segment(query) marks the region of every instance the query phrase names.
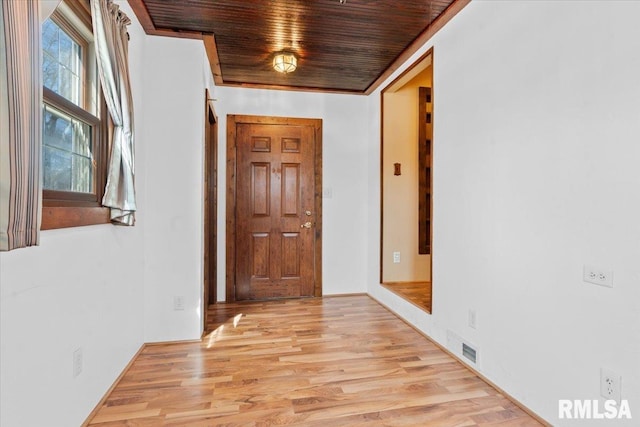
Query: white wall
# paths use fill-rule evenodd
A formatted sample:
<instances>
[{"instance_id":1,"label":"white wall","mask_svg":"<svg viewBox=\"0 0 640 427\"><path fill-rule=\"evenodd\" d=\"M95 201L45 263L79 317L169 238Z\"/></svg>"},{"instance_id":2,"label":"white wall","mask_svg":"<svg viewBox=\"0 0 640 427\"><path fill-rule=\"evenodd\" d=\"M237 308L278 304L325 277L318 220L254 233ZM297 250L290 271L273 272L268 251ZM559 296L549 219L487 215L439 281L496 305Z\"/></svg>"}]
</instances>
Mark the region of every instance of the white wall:
<instances>
[{"instance_id":1,"label":"white wall","mask_svg":"<svg viewBox=\"0 0 640 427\"><path fill-rule=\"evenodd\" d=\"M202 331L201 304L203 280L203 182L205 103L204 47L202 41L161 37L146 37L144 58L144 112L146 123L143 136L148 150L144 171L147 209L145 216L145 338L147 342L192 339L199 339ZM184 298L185 311L173 311L173 299L176 295Z\"/></svg>"},{"instance_id":2,"label":"white wall","mask_svg":"<svg viewBox=\"0 0 640 427\"><path fill-rule=\"evenodd\" d=\"M28 427L80 425L143 342L143 249L144 231L140 226L130 228L100 225L70 229L42 231L40 246L0 254L0 374L0 425ZM79 347L83 353L83 372L75 379L72 374L72 354ZM131 45L131 69L139 69L140 45L134 41ZM140 76L133 73L133 85L138 86ZM142 98L136 93L134 101L138 106Z\"/></svg>"},{"instance_id":3,"label":"white wall","mask_svg":"<svg viewBox=\"0 0 640 427\"><path fill-rule=\"evenodd\" d=\"M40 8L39 13L41 22L44 22L55 10L59 4L63 0L40 0Z\"/></svg>"},{"instance_id":4,"label":"white wall","mask_svg":"<svg viewBox=\"0 0 640 427\"><path fill-rule=\"evenodd\" d=\"M413 57L434 45L434 162L433 315L426 315L377 285L378 258L369 250L369 292L444 345L448 328L477 345L480 350L480 372L556 426L606 425L602 421L558 420L558 399L599 399L599 367L609 367L623 376L623 398L628 399L634 418L640 417L640 221L640 79L640 28L635 21L640 12L639 2L472 2ZM582 282L583 264L614 270L614 287L610 289ZM369 247L375 247L378 231L376 188L369 187ZM369 98L370 140L379 136L379 99L376 92ZM378 178L379 148L372 146L369 152L368 177L375 182ZM477 310L477 330L467 327L467 315L470 308ZM637 421L621 421L614 425L637 425Z\"/></svg>"},{"instance_id":5,"label":"white wall","mask_svg":"<svg viewBox=\"0 0 640 427\"><path fill-rule=\"evenodd\" d=\"M214 92L216 112L219 118L219 189L226 189L226 114L279 116L323 119L323 188L332 192L332 198L323 198L323 295L366 292L366 260L367 176L364 160L368 149L366 116L367 98L363 96L249 89L225 87L215 87ZM225 267L224 260L226 255L224 239L218 241L218 300L225 300ZM218 224L219 236L225 237L226 206L222 190L218 213Z\"/></svg>"},{"instance_id":6,"label":"white wall","mask_svg":"<svg viewBox=\"0 0 640 427\"><path fill-rule=\"evenodd\" d=\"M204 50L201 42L146 36L126 1L119 4L131 19L129 54L136 123L136 182L138 209L136 227L93 226L42 232L41 246L0 254L0 425L27 427L67 427L81 424L144 342L199 338L201 329L200 299L202 291L202 164L204 121L204 89L207 80ZM83 373L74 379L72 373L72 354L77 347L83 350ZM173 311L173 295L185 296L185 311Z\"/></svg>"},{"instance_id":7,"label":"white wall","mask_svg":"<svg viewBox=\"0 0 640 427\"><path fill-rule=\"evenodd\" d=\"M142 313L143 302L141 261L142 229L103 225L65 230L42 231L40 246L0 254L0 315L1 335L0 426L79 426L143 342ZM78 347L83 350L83 372L75 379L72 374L72 354Z\"/></svg>"}]
</instances>

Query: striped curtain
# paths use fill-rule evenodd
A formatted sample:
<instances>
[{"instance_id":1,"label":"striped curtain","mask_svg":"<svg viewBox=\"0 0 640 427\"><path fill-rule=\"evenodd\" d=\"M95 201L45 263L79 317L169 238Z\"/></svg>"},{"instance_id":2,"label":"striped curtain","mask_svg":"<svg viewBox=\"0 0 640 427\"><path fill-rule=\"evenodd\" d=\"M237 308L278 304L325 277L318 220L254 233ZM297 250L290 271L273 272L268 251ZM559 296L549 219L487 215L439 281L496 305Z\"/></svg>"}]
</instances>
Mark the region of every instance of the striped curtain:
<instances>
[{"instance_id":1,"label":"striped curtain","mask_svg":"<svg viewBox=\"0 0 640 427\"><path fill-rule=\"evenodd\" d=\"M23 247L38 245L41 213L41 145L42 91L39 1L11 1L1 0L0 5L0 182L0 250L5 251Z\"/></svg>"},{"instance_id":2,"label":"striped curtain","mask_svg":"<svg viewBox=\"0 0 640 427\"><path fill-rule=\"evenodd\" d=\"M134 144L133 103L130 82L128 62L128 40L127 27L130 23L129 18L110 0L91 0L92 19L99 76L106 102L114 127L106 186L102 204L111 208L111 223L122 225L134 225L136 206L134 182Z\"/></svg>"}]
</instances>

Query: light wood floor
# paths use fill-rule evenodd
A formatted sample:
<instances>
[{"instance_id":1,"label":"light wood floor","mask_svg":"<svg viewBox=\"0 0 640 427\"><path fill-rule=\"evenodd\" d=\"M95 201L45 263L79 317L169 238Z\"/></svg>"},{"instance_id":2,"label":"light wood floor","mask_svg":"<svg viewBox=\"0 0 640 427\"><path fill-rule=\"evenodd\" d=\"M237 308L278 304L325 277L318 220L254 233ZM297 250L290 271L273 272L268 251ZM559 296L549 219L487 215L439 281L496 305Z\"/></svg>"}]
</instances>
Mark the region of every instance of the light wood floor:
<instances>
[{"instance_id":1,"label":"light wood floor","mask_svg":"<svg viewBox=\"0 0 640 427\"><path fill-rule=\"evenodd\" d=\"M422 309L430 313L431 311L431 305L432 295L430 282L388 282L381 285Z\"/></svg>"},{"instance_id":2,"label":"light wood floor","mask_svg":"<svg viewBox=\"0 0 640 427\"><path fill-rule=\"evenodd\" d=\"M279 425L323 426L540 426L537 422L494 389L368 296L351 296L317 299L286 300L258 303L220 304L211 307L211 331L202 342L154 345L145 348L90 422L91 426L271 426Z\"/></svg>"}]
</instances>

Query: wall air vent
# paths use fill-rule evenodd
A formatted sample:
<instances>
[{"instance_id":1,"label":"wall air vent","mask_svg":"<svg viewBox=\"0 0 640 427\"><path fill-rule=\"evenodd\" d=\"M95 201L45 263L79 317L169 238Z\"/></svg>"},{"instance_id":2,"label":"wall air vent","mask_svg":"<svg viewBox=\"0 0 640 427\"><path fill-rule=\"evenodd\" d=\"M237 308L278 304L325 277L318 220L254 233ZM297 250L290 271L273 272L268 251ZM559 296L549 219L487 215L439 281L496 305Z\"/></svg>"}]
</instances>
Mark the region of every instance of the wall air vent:
<instances>
[{"instance_id":1,"label":"wall air vent","mask_svg":"<svg viewBox=\"0 0 640 427\"><path fill-rule=\"evenodd\" d=\"M454 354L459 357L460 360L464 362L469 362L476 367L479 367L480 359L479 349L477 345L469 343L468 341L450 330L447 330L447 348Z\"/></svg>"},{"instance_id":2,"label":"wall air vent","mask_svg":"<svg viewBox=\"0 0 640 427\"><path fill-rule=\"evenodd\" d=\"M463 342L462 347L462 355L468 359L473 363L475 364L476 362L476 354L477 354L475 349Z\"/></svg>"}]
</instances>

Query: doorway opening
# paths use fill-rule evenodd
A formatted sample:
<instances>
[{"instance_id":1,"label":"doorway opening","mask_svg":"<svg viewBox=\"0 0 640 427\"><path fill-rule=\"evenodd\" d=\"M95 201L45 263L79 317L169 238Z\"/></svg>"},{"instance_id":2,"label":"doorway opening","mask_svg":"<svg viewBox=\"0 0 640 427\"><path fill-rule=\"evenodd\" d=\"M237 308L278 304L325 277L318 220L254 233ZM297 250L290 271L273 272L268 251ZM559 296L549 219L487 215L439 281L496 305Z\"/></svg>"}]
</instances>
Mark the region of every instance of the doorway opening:
<instances>
[{"instance_id":1,"label":"doorway opening","mask_svg":"<svg viewBox=\"0 0 640 427\"><path fill-rule=\"evenodd\" d=\"M427 312L432 312L432 246L433 178L432 168L433 156L433 49L431 49L384 89L381 93L381 218L380 284Z\"/></svg>"},{"instance_id":2,"label":"doorway opening","mask_svg":"<svg viewBox=\"0 0 640 427\"><path fill-rule=\"evenodd\" d=\"M227 164L226 301L257 300L322 296L321 244L322 238L322 120L274 117L228 115L227 120Z\"/></svg>"},{"instance_id":3,"label":"doorway opening","mask_svg":"<svg viewBox=\"0 0 640 427\"><path fill-rule=\"evenodd\" d=\"M203 303L202 307L204 332L207 330L207 318L209 305L217 303L217 204L217 182L218 120L208 89L205 93L205 148L204 171L204 267Z\"/></svg>"}]
</instances>

